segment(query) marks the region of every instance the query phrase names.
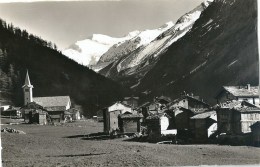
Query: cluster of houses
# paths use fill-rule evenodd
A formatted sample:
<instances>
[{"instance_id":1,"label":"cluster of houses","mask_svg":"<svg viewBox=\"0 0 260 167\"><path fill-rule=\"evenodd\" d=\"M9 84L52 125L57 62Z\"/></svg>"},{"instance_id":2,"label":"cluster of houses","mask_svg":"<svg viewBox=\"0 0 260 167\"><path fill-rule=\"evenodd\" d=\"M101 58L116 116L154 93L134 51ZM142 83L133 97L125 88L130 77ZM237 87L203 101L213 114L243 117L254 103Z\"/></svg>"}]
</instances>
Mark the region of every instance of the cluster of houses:
<instances>
[{"instance_id":1,"label":"cluster of houses","mask_svg":"<svg viewBox=\"0 0 260 167\"><path fill-rule=\"evenodd\" d=\"M172 135L180 139L187 140L198 143L204 143L218 139L225 138L231 138L232 140L245 139L247 143L258 145L260 144L260 111L258 87L248 85L246 86L223 86L221 90L216 97L217 101L217 105L211 106L204 101L199 96L195 96L192 94L187 94L184 92L178 99L172 100L170 98L163 96L155 98L152 102L147 102L139 106L138 103L139 97L126 97L123 102L118 102L97 112L97 117L99 121L103 121L105 133L110 134L115 132L120 133L139 133L146 134L149 141L160 141L162 136Z\"/></svg>"},{"instance_id":2,"label":"cluster of houses","mask_svg":"<svg viewBox=\"0 0 260 167\"><path fill-rule=\"evenodd\" d=\"M1 115L3 116L7 116L20 118L24 118L25 122L28 123L34 123L38 124L43 125L50 123L61 123L59 122L78 120L81 118L79 110L76 109L71 107L71 101L69 96L63 96L41 97L33 97L33 86L30 81L29 75L27 70L24 86L22 86L24 97L24 103L23 107L1 106Z\"/></svg>"},{"instance_id":3,"label":"cluster of houses","mask_svg":"<svg viewBox=\"0 0 260 167\"><path fill-rule=\"evenodd\" d=\"M259 87L247 85L245 86L223 86L216 97L217 105L211 106L204 101L198 96L191 94L182 93L178 99L173 100L164 96L154 98L152 102L147 102L141 105L138 104L140 98L136 97L125 97L123 101L115 103L98 111L96 116L98 121L102 121L104 126L104 132L108 134L120 133L125 134L129 134L137 133L147 135L149 141L160 141L163 136L173 136L183 140L195 142L205 143L215 139L228 138L236 141L240 140L255 145L260 145L260 116L259 93ZM35 123L43 125L50 123L69 121L77 120L81 118L79 110L71 107L71 101L69 96L37 97L33 97L33 86L30 81L29 76L27 71L24 84L22 88L24 96L24 107L1 106L1 115L11 117L24 118L25 122L30 123Z\"/></svg>"}]
</instances>

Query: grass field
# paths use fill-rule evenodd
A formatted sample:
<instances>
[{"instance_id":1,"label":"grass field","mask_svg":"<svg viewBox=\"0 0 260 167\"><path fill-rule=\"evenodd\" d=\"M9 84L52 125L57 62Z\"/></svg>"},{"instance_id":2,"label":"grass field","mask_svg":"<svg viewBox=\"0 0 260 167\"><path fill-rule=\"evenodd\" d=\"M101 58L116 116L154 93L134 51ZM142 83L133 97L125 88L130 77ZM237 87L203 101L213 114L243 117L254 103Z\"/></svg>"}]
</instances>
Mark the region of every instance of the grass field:
<instances>
[{"instance_id":1,"label":"grass field","mask_svg":"<svg viewBox=\"0 0 260 167\"><path fill-rule=\"evenodd\" d=\"M16 125L2 125L1 128L8 127L23 131L27 134L1 133L2 145L3 149L2 154L3 166L78 166L161 166L208 165L232 165L260 164L260 148L241 146L198 145L164 145L123 141L126 139L96 140L85 140L88 134L102 132L102 124L90 120L88 121L81 121L60 126L54 126L28 125L24 124ZM3 124L9 121L2 118L1 123Z\"/></svg>"}]
</instances>

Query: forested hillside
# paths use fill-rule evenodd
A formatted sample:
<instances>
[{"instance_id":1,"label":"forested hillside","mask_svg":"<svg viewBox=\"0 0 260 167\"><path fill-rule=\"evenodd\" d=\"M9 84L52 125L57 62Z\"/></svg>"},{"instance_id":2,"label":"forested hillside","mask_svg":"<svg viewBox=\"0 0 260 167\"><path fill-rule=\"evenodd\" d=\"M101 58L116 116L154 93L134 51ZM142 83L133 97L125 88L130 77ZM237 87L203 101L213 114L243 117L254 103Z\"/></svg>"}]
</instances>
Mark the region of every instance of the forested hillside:
<instances>
[{"instance_id":1,"label":"forested hillside","mask_svg":"<svg viewBox=\"0 0 260 167\"><path fill-rule=\"evenodd\" d=\"M88 116L94 115L96 110L105 106L116 100L120 100L128 91L120 86L120 85L104 77L85 67L80 65L61 54L61 52L56 49L56 45L41 39L40 37L30 34L25 30L21 30L15 27L11 24L7 24L4 20L0 20L0 91L1 104L9 103L13 103L14 105L21 106L23 101L22 92L21 88L23 84L26 71L28 69L31 81L34 86L33 92L34 96L52 96L69 95L74 103L82 105L84 109L84 114Z\"/></svg>"}]
</instances>

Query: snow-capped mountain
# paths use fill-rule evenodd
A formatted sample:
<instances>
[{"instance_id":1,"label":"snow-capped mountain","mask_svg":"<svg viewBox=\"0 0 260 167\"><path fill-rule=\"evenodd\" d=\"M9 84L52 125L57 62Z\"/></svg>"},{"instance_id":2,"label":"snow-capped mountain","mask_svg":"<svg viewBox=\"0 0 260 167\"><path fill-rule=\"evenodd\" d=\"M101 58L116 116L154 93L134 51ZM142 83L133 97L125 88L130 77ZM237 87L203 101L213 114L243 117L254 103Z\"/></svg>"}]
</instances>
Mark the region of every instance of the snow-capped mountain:
<instances>
[{"instance_id":1,"label":"snow-capped mountain","mask_svg":"<svg viewBox=\"0 0 260 167\"><path fill-rule=\"evenodd\" d=\"M76 43L72 45L68 48L61 52L63 53L63 54L79 63L80 64L82 64L86 66L96 65L100 58L104 53L108 51L108 49L114 45L119 45L121 41L122 42L126 40L130 39L134 37L141 32L138 31L132 31L134 32L130 32L127 36L120 38L114 38L106 35L98 34L94 34L90 39L86 39L81 41L77 41Z\"/></svg>"},{"instance_id":2,"label":"snow-capped mountain","mask_svg":"<svg viewBox=\"0 0 260 167\"><path fill-rule=\"evenodd\" d=\"M206 9L213 0L209 0L204 2L200 5L191 11L182 16L175 24L169 23L161 27L157 30L153 30L154 34L149 31L145 31L141 32L138 36L126 41L120 45L111 47L100 59L99 63L102 62L112 62L112 64L99 72L108 77L118 80L127 76L134 75L138 75L138 78L140 78L146 74L159 59L161 54L165 52L169 46L184 36L192 27L195 22L200 16L202 12ZM149 40L143 40L147 38ZM150 38L146 37L149 36Z\"/></svg>"},{"instance_id":3,"label":"snow-capped mountain","mask_svg":"<svg viewBox=\"0 0 260 167\"><path fill-rule=\"evenodd\" d=\"M133 38L125 41L119 45L117 44L111 47L107 52L102 55L99 61L99 63L108 62L112 62L121 58L126 55L127 55L132 52L139 48L139 47L144 46L148 44L156 38L161 34L172 27L173 26L173 22L169 22L157 29L150 30L146 30L142 31Z\"/></svg>"}]
</instances>

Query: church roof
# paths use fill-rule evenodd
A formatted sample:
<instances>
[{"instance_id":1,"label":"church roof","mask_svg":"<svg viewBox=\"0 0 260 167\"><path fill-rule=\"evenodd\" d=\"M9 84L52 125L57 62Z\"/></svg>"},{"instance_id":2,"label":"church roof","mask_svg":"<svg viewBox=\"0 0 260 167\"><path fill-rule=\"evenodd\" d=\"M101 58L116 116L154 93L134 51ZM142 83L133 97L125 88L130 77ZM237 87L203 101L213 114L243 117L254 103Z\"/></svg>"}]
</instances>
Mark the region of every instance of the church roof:
<instances>
[{"instance_id":1,"label":"church roof","mask_svg":"<svg viewBox=\"0 0 260 167\"><path fill-rule=\"evenodd\" d=\"M33 101L36 103L40 105L49 111L66 110L66 108L68 104L70 101L70 97L68 96L54 96L52 97L35 97L34 96Z\"/></svg>"},{"instance_id":2,"label":"church roof","mask_svg":"<svg viewBox=\"0 0 260 167\"><path fill-rule=\"evenodd\" d=\"M24 88L26 86L33 88L33 85L31 85L29 76L28 71L27 71L24 84L23 87Z\"/></svg>"}]
</instances>

